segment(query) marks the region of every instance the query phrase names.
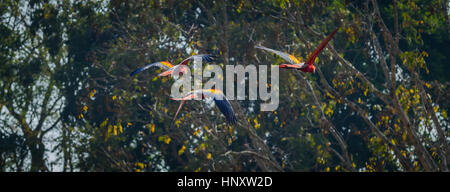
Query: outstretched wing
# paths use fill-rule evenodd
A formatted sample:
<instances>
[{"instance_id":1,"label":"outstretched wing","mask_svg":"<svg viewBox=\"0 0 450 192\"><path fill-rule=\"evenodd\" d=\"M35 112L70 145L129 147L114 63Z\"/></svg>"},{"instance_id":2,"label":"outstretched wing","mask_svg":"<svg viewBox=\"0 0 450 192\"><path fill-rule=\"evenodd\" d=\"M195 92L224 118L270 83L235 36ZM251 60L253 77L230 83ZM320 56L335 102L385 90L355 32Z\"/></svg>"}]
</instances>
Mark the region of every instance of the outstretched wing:
<instances>
[{"instance_id":1,"label":"outstretched wing","mask_svg":"<svg viewBox=\"0 0 450 192\"><path fill-rule=\"evenodd\" d=\"M189 61L196 59L194 58L201 58L202 60L202 62L211 62L213 61L215 57L214 55L206 54L197 54L199 55L194 55L189 57L182 61L179 65L186 65L190 62Z\"/></svg>"},{"instance_id":2,"label":"outstretched wing","mask_svg":"<svg viewBox=\"0 0 450 192\"><path fill-rule=\"evenodd\" d=\"M209 97L213 97L214 100L216 105L219 109L224 115L228 123L232 124L233 125L237 123L237 120L231 104L225 96L220 90L214 89L210 89L206 90L203 90L203 94Z\"/></svg>"},{"instance_id":3,"label":"outstretched wing","mask_svg":"<svg viewBox=\"0 0 450 192\"><path fill-rule=\"evenodd\" d=\"M314 63L315 59L318 55L324 48L336 33L337 32L339 28L337 28L327 36L313 52L309 55L308 59L305 63L308 65L310 65Z\"/></svg>"},{"instance_id":4,"label":"outstretched wing","mask_svg":"<svg viewBox=\"0 0 450 192\"><path fill-rule=\"evenodd\" d=\"M255 48L262 49L273 53L279 56L285 60L292 64L299 64L302 62L299 59L292 55L279 51L275 50L262 46L255 46Z\"/></svg>"},{"instance_id":5,"label":"outstretched wing","mask_svg":"<svg viewBox=\"0 0 450 192\"><path fill-rule=\"evenodd\" d=\"M133 76L140 72L141 72L149 68L154 67L159 67L164 69L167 70L173 67L173 65L167 61L162 61L160 62L152 63L145 66L137 69L130 74L130 76Z\"/></svg>"}]
</instances>

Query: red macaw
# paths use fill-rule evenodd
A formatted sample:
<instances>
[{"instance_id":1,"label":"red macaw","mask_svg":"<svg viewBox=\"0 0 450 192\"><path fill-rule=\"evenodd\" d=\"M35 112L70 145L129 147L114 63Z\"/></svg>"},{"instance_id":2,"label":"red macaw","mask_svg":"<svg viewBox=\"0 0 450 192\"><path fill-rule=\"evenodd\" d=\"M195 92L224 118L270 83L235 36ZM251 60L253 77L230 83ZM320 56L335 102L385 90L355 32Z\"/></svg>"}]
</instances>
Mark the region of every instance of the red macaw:
<instances>
[{"instance_id":1,"label":"red macaw","mask_svg":"<svg viewBox=\"0 0 450 192\"><path fill-rule=\"evenodd\" d=\"M193 60L197 57L201 58L203 62L204 61L209 62L213 61L214 56L213 55L205 54L201 54L197 55L194 55L187 58L177 65L173 65L167 61L164 61L152 63L137 69L130 74L130 76L133 76L140 72L152 67L158 67L162 68L167 71L158 74L158 76L165 76L172 75L174 72L182 74L186 71L186 66L189 62L189 61Z\"/></svg>"},{"instance_id":2,"label":"red macaw","mask_svg":"<svg viewBox=\"0 0 450 192\"><path fill-rule=\"evenodd\" d=\"M324 48L336 33L337 32L339 28L337 28L326 37L321 43L309 56L306 62L300 62L300 60L294 56L286 53L268 48L261 46L255 46L255 48L262 49L273 53L279 56L285 60L289 62L289 64L280 64L279 68L296 69L305 72L315 73L315 66L313 65L315 60L318 55Z\"/></svg>"},{"instance_id":3,"label":"red macaw","mask_svg":"<svg viewBox=\"0 0 450 192\"><path fill-rule=\"evenodd\" d=\"M173 123L174 122L186 101L188 100L197 99L203 99L207 97L211 98L211 96L214 100L216 105L219 109L224 115L228 123L232 124L236 124L237 120L235 114L231 105L223 93L223 92L217 89L198 89L200 90L196 90L188 92L183 98L171 98L171 100L181 100L182 102L179 106L179 107L173 119Z\"/></svg>"}]
</instances>

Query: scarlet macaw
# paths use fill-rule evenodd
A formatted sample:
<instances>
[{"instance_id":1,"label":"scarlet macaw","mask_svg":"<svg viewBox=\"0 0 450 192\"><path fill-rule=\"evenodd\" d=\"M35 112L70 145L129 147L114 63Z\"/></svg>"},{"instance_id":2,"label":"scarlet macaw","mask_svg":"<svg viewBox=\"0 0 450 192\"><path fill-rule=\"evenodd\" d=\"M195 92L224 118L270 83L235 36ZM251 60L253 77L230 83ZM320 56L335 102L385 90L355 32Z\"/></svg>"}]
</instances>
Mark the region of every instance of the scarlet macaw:
<instances>
[{"instance_id":1,"label":"scarlet macaw","mask_svg":"<svg viewBox=\"0 0 450 192\"><path fill-rule=\"evenodd\" d=\"M201 54L197 55L194 55L187 58L177 65L173 65L167 61L164 61L152 63L137 69L130 74L130 76L133 76L140 72L152 67L159 67L165 70L167 70L157 75L160 76L165 76L172 75L174 72L182 74L186 71L186 66L189 62L190 61L195 59L196 58L201 58L203 62L204 61L209 62L213 61L214 56L213 55L205 54Z\"/></svg>"},{"instance_id":2,"label":"scarlet macaw","mask_svg":"<svg viewBox=\"0 0 450 192\"><path fill-rule=\"evenodd\" d=\"M315 73L315 67L313 64L315 60L318 55L324 48L335 34L338 30L340 28L337 28L327 36L315 50L309 56L306 62L300 62L300 60L294 56L286 53L268 48L261 46L255 46L255 48L262 49L273 53L279 56L290 63L291 64L280 64L279 68L296 69L305 72Z\"/></svg>"},{"instance_id":3,"label":"scarlet macaw","mask_svg":"<svg viewBox=\"0 0 450 192\"><path fill-rule=\"evenodd\" d=\"M198 89L200 90L196 90L188 92L183 98L171 98L171 100L179 100L183 101L180 103L179 107L173 119L173 123L174 122L186 101L188 100L197 99L203 99L207 97L211 98L211 96L214 100L216 105L219 109L224 115L228 123L232 124L236 124L237 120L235 114L231 105L223 93L223 92L217 89Z\"/></svg>"}]
</instances>

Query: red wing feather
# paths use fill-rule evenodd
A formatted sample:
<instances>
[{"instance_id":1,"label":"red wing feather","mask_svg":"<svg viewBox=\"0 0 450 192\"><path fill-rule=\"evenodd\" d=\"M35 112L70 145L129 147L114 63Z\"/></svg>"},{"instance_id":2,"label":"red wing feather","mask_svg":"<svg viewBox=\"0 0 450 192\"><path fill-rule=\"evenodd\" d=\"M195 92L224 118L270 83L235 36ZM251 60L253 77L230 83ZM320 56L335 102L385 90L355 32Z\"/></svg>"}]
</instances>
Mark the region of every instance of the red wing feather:
<instances>
[{"instance_id":1,"label":"red wing feather","mask_svg":"<svg viewBox=\"0 0 450 192\"><path fill-rule=\"evenodd\" d=\"M197 95L193 94L191 95L189 95L182 98L171 98L171 100L179 100L183 101L190 100L197 98Z\"/></svg>"},{"instance_id":2,"label":"red wing feather","mask_svg":"<svg viewBox=\"0 0 450 192\"><path fill-rule=\"evenodd\" d=\"M281 68L283 68L294 69L292 68L296 69L300 69L304 67L304 64L300 64L296 65L292 64L282 64L278 66Z\"/></svg>"}]
</instances>

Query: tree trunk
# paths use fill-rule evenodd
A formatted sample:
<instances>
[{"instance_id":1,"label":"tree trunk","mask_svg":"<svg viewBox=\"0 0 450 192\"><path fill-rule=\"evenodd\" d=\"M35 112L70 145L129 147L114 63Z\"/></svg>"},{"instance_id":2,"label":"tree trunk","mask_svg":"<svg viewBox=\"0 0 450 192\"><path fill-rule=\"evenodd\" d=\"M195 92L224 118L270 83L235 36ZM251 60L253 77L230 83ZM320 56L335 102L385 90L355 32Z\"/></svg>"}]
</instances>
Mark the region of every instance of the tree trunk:
<instances>
[{"instance_id":1,"label":"tree trunk","mask_svg":"<svg viewBox=\"0 0 450 192\"><path fill-rule=\"evenodd\" d=\"M31 167L30 171L32 172L47 171L47 169L44 162L44 157L45 147L43 143L39 140L36 138L27 138L33 140L36 142L31 142L28 146L30 150L31 154Z\"/></svg>"}]
</instances>

